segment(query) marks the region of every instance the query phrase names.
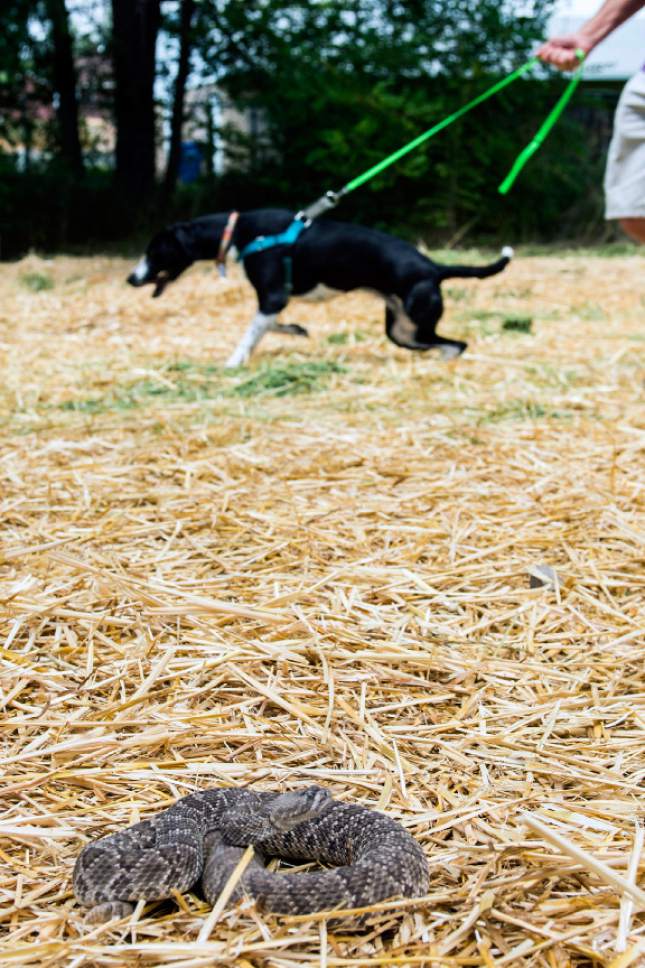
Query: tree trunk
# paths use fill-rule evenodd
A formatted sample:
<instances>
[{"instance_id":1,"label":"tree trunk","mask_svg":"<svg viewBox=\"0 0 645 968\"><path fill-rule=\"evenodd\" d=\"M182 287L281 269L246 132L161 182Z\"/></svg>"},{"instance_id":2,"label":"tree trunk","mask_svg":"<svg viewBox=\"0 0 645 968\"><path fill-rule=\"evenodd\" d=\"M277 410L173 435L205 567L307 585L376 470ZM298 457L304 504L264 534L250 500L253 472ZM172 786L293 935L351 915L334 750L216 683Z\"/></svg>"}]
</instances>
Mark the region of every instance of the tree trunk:
<instances>
[{"instance_id":1,"label":"tree trunk","mask_svg":"<svg viewBox=\"0 0 645 968\"><path fill-rule=\"evenodd\" d=\"M204 114L204 120L207 136L206 140L205 153L206 169L208 176L212 178L215 174L216 135L214 113L211 98L207 97L203 106Z\"/></svg>"},{"instance_id":2,"label":"tree trunk","mask_svg":"<svg viewBox=\"0 0 645 968\"><path fill-rule=\"evenodd\" d=\"M128 199L143 200L151 194L155 180L155 125L154 92L156 43L160 20L160 0L112 0L113 24L113 53L115 84L115 117L117 130L116 151L116 176L119 186Z\"/></svg>"},{"instance_id":3,"label":"tree trunk","mask_svg":"<svg viewBox=\"0 0 645 968\"><path fill-rule=\"evenodd\" d=\"M180 49L174 96L169 151L164 183L164 196L169 198L175 187L178 175L181 151L186 86L190 71L190 59L192 43L191 28L195 7L195 0L182 0L181 5L180 28Z\"/></svg>"},{"instance_id":4,"label":"tree trunk","mask_svg":"<svg viewBox=\"0 0 645 968\"><path fill-rule=\"evenodd\" d=\"M68 14L64 0L47 0L47 11L52 25L53 53L53 86L58 95L57 115L58 121L58 139L61 156L75 174L83 174L83 162L79 131L79 118L77 96L77 83L71 34L69 28Z\"/></svg>"}]
</instances>

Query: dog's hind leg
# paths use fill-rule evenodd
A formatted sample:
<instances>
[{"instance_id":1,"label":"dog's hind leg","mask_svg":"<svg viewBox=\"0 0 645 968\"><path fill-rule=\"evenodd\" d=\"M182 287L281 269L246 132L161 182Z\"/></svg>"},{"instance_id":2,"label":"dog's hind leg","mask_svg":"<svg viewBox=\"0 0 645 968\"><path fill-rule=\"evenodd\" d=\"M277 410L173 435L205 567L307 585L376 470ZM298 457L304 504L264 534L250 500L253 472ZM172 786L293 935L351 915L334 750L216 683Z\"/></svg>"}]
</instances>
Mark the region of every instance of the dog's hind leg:
<instances>
[{"instance_id":1,"label":"dog's hind leg","mask_svg":"<svg viewBox=\"0 0 645 968\"><path fill-rule=\"evenodd\" d=\"M225 364L226 368L236 368L247 363L251 355L263 337L276 323L277 314L266 315L258 311L235 349Z\"/></svg>"},{"instance_id":2,"label":"dog's hind leg","mask_svg":"<svg viewBox=\"0 0 645 968\"><path fill-rule=\"evenodd\" d=\"M408 294L404 303L399 297L389 297L387 301L386 320L386 332L391 341L398 345L411 350L422 351L438 348L443 358L448 359L458 356L466 349L467 344L461 341L448 339L436 334L435 327L442 314L443 306L440 290L434 281L429 280L416 284Z\"/></svg>"},{"instance_id":3,"label":"dog's hind leg","mask_svg":"<svg viewBox=\"0 0 645 968\"><path fill-rule=\"evenodd\" d=\"M439 336L435 334L433 346L438 348L441 356L445 360L456 358L464 352L467 347L467 343L462 341L447 339Z\"/></svg>"}]
</instances>

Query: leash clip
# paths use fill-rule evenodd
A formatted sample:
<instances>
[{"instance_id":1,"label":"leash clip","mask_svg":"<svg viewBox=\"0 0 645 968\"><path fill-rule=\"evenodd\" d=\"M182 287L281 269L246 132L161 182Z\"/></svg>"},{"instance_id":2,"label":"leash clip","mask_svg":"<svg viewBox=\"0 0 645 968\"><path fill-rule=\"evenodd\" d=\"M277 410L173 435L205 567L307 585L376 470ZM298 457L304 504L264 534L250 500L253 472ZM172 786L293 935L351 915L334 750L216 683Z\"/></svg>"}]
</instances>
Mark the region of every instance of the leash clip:
<instances>
[{"instance_id":1,"label":"leash clip","mask_svg":"<svg viewBox=\"0 0 645 968\"><path fill-rule=\"evenodd\" d=\"M310 205L298 213L299 214L295 217L309 222L325 212L329 211L337 205L340 199L340 192L335 192L330 190Z\"/></svg>"}]
</instances>

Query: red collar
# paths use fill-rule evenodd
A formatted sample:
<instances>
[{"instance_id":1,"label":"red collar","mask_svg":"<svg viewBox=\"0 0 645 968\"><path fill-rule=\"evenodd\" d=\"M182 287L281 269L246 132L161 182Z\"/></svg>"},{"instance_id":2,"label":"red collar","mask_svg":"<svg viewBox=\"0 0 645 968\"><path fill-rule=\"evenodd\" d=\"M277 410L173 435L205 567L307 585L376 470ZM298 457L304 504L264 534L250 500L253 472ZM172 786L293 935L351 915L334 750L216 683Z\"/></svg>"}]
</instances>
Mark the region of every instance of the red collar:
<instances>
[{"instance_id":1,"label":"red collar","mask_svg":"<svg viewBox=\"0 0 645 968\"><path fill-rule=\"evenodd\" d=\"M222 235L216 260L220 274L223 278L226 274L226 257L231 244L232 238L239 215L239 211L232 211L229 216Z\"/></svg>"}]
</instances>

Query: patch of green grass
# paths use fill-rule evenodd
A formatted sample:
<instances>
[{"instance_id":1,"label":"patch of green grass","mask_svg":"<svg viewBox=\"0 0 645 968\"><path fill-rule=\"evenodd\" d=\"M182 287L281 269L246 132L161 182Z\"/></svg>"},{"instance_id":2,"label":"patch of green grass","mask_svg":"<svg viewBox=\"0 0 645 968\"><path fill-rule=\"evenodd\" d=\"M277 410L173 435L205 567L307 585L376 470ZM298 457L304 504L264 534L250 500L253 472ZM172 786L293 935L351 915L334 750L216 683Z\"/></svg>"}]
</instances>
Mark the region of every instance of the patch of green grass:
<instances>
[{"instance_id":1,"label":"patch of green grass","mask_svg":"<svg viewBox=\"0 0 645 968\"><path fill-rule=\"evenodd\" d=\"M549 410L540 404L531 401L521 400L514 400L499 406L482 416L478 423L494 423L506 420L538 420L543 418L558 419L570 419L571 414L564 411Z\"/></svg>"},{"instance_id":2,"label":"patch of green grass","mask_svg":"<svg viewBox=\"0 0 645 968\"><path fill-rule=\"evenodd\" d=\"M456 302L465 301L467 302L472 301L474 294L473 290L469 290L464 287L456 287L452 286L450 287L446 287L444 291L445 295L451 300Z\"/></svg>"},{"instance_id":3,"label":"patch of green grass","mask_svg":"<svg viewBox=\"0 0 645 968\"><path fill-rule=\"evenodd\" d=\"M169 364L165 367L165 371L171 373L201 373L206 375L210 375L221 372L223 368L215 364L203 364L192 361L184 361L180 360Z\"/></svg>"},{"instance_id":4,"label":"patch of green grass","mask_svg":"<svg viewBox=\"0 0 645 968\"><path fill-rule=\"evenodd\" d=\"M594 256L599 257L620 257L640 254L638 244L625 240L618 240L609 243L597 245L591 250Z\"/></svg>"},{"instance_id":5,"label":"patch of green grass","mask_svg":"<svg viewBox=\"0 0 645 968\"><path fill-rule=\"evenodd\" d=\"M180 380L171 385L150 380L142 380L114 390L105 396L68 400L58 405L58 409L93 414L103 413L112 410L130 410L144 405L152 399L159 398L167 402L192 402L212 398L221 394L221 388L208 381L190 383Z\"/></svg>"},{"instance_id":6,"label":"patch of green grass","mask_svg":"<svg viewBox=\"0 0 645 968\"><path fill-rule=\"evenodd\" d=\"M113 411L124 411L141 407L157 399L165 404L178 403L190 403L225 397L236 396L247 398L262 395L269 395L278 397L315 392L324 388L331 374L347 372L345 367L331 361L315 361L311 362L263 365L249 376L232 386L219 380L174 378L171 383L146 379L115 388L103 396L68 400L56 405L57 409L93 415ZM203 374L215 371L220 368L184 362L170 364L167 370L182 374L201 370ZM223 371L222 376L237 378L246 376L247 370Z\"/></svg>"},{"instance_id":7,"label":"patch of green grass","mask_svg":"<svg viewBox=\"0 0 645 968\"><path fill-rule=\"evenodd\" d=\"M331 374L347 372L346 368L332 361L309 361L301 363L289 363L281 365L266 365L257 370L252 376L236 385L231 392L238 396L246 398L259 395L284 396L315 392L325 387Z\"/></svg>"},{"instance_id":8,"label":"patch of green grass","mask_svg":"<svg viewBox=\"0 0 645 968\"><path fill-rule=\"evenodd\" d=\"M525 300L529 298L533 295L533 289L530 285L513 289L512 288L506 289L500 292L500 297L507 299L514 298L522 300Z\"/></svg>"},{"instance_id":9,"label":"patch of green grass","mask_svg":"<svg viewBox=\"0 0 645 968\"><path fill-rule=\"evenodd\" d=\"M467 324L481 335L486 336L496 335L497 327L491 324L501 322L501 330L519 333L530 333L533 321L532 317L526 316L503 315L499 311L481 310L463 311L455 315L456 319Z\"/></svg>"},{"instance_id":10,"label":"patch of green grass","mask_svg":"<svg viewBox=\"0 0 645 968\"><path fill-rule=\"evenodd\" d=\"M500 315L497 311L481 310L476 310L468 314L470 319L474 321L484 322L497 319Z\"/></svg>"},{"instance_id":11,"label":"patch of green grass","mask_svg":"<svg viewBox=\"0 0 645 968\"><path fill-rule=\"evenodd\" d=\"M606 319L606 314L602 307L594 303L586 303L582 305L574 307L574 313L581 319L591 321L602 321Z\"/></svg>"},{"instance_id":12,"label":"patch of green grass","mask_svg":"<svg viewBox=\"0 0 645 968\"><path fill-rule=\"evenodd\" d=\"M54 288L54 282L50 276L37 272L31 272L20 275L20 284L31 292L40 292L50 290Z\"/></svg>"},{"instance_id":13,"label":"patch of green grass","mask_svg":"<svg viewBox=\"0 0 645 968\"><path fill-rule=\"evenodd\" d=\"M493 336L496 332L496 328L493 324L499 319L500 315L498 312L485 310L471 310L465 309L454 314L454 319L464 324L469 332L476 333L480 336Z\"/></svg>"},{"instance_id":14,"label":"patch of green grass","mask_svg":"<svg viewBox=\"0 0 645 968\"><path fill-rule=\"evenodd\" d=\"M76 399L65 401L58 405L58 409L65 411L81 412L82 413L95 414L104 412L110 408L107 402L107 398L102 398L97 398Z\"/></svg>"},{"instance_id":15,"label":"patch of green grass","mask_svg":"<svg viewBox=\"0 0 645 968\"><path fill-rule=\"evenodd\" d=\"M209 381L198 382L194 381L189 382L178 380L171 384L159 383L152 380L142 380L129 386L123 391L117 393L117 404L120 408L125 409L145 403L147 399L156 397L172 401L192 402L217 396L221 391L220 387Z\"/></svg>"},{"instance_id":16,"label":"patch of green grass","mask_svg":"<svg viewBox=\"0 0 645 968\"><path fill-rule=\"evenodd\" d=\"M589 246L585 245L580 246L570 242L565 243L529 244L522 245L520 255L525 256L552 257L560 260L568 258L599 258L633 256L640 256L639 246L624 239Z\"/></svg>"},{"instance_id":17,"label":"patch of green grass","mask_svg":"<svg viewBox=\"0 0 645 968\"><path fill-rule=\"evenodd\" d=\"M328 344L335 345L347 345L350 341L356 343L364 342L366 338L366 334L362 330L358 330L351 332L339 332L330 334L326 340Z\"/></svg>"},{"instance_id":18,"label":"patch of green grass","mask_svg":"<svg viewBox=\"0 0 645 968\"><path fill-rule=\"evenodd\" d=\"M533 318L528 316L519 316L515 317L511 316L506 316L502 321L502 330L520 333L530 333L532 328Z\"/></svg>"},{"instance_id":19,"label":"patch of green grass","mask_svg":"<svg viewBox=\"0 0 645 968\"><path fill-rule=\"evenodd\" d=\"M535 378L535 382L539 384L541 388L550 387L554 387L560 389L568 389L579 384L584 378L581 372L575 368L569 368L561 366L555 366L547 362L541 362L536 364L529 364L525 365L525 372L530 376Z\"/></svg>"}]
</instances>

